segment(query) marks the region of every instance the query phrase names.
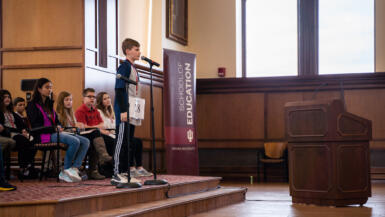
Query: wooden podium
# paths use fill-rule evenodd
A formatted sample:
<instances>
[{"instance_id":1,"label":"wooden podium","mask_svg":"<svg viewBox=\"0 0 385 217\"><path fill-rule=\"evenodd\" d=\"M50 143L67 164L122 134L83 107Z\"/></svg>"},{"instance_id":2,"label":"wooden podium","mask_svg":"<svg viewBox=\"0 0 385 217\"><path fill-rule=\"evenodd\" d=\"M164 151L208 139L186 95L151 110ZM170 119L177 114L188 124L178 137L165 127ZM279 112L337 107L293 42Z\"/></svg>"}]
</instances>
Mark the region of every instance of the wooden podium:
<instances>
[{"instance_id":1,"label":"wooden podium","mask_svg":"<svg viewBox=\"0 0 385 217\"><path fill-rule=\"evenodd\" d=\"M355 204L364 204L371 195L370 167L369 150L369 141L372 136L371 121L352 114L345 111L341 100L317 100L313 101L290 102L285 104L285 117L286 137L288 141L289 165L289 173L290 193L293 203L300 203L335 206L341 206Z\"/></svg>"}]
</instances>

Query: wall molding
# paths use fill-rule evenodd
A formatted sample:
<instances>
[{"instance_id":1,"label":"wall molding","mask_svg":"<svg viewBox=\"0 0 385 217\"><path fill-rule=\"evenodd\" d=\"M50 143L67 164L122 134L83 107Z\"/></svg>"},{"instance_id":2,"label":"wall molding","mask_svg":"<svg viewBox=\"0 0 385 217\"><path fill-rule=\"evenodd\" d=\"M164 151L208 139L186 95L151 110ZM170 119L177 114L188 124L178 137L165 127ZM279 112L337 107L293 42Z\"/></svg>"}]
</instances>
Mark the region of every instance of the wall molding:
<instances>
[{"instance_id":1,"label":"wall molding","mask_svg":"<svg viewBox=\"0 0 385 217\"><path fill-rule=\"evenodd\" d=\"M56 64L39 64L21 65L5 65L1 66L1 69L33 69L50 68L70 68L77 67L81 67L84 65L81 63L58 63Z\"/></svg>"},{"instance_id":2,"label":"wall molding","mask_svg":"<svg viewBox=\"0 0 385 217\"><path fill-rule=\"evenodd\" d=\"M201 79L197 79L197 94L233 93L262 92L286 92L313 91L320 87L321 87L319 91L325 91L340 90L341 81L345 90L360 89L385 89L385 72L378 72L376 73L345 74L341 75L327 75L305 76L267 77L269 78L223 78Z\"/></svg>"},{"instance_id":3,"label":"wall molding","mask_svg":"<svg viewBox=\"0 0 385 217\"><path fill-rule=\"evenodd\" d=\"M76 49L80 50L84 48L81 46L45 46L43 47L20 47L6 48L2 48L1 47L0 52L16 52L33 51L45 51L62 50L71 50Z\"/></svg>"}]
</instances>

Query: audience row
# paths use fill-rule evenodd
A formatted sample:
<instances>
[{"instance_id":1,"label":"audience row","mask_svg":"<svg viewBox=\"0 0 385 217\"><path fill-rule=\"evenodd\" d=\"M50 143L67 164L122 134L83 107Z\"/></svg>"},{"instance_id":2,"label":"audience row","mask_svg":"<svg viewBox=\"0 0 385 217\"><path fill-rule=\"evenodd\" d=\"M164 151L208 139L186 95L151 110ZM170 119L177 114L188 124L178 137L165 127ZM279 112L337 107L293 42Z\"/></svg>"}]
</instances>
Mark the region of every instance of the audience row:
<instances>
[{"instance_id":1,"label":"audience row","mask_svg":"<svg viewBox=\"0 0 385 217\"><path fill-rule=\"evenodd\" d=\"M31 100L26 107L25 99L18 97L12 102L12 94L6 90L0 90L0 143L3 155L1 160L9 158L11 150L16 150L18 154L18 161L20 168L19 175L25 178L35 178L39 172L35 168L34 162L36 151L34 144L39 143L57 143L57 133L45 134L32 134L30 129L53 126L59 130L60 142L67 146L64 158L64 164L58 179L68 182L78 182L82 180L82 163L88 152L89 158L87 173L88 179L103 179L112 175L113 171L113 159L115 147L115 122L116 118L109 94L105 92L101 92L96 95L95 90L91 88L83 89L83 103L74 113L72 93L64 91L59 94L56 101L56 111L54 108L53 83L45 78L41 78L36 81ZM152 176L142 166L142 141L135 138L130 147L132 153L129 160L131 177L146 176ZM17 188L7 182L4 177L4 165L0 165L0 190L13 190ZM119 165L127 169L129 165ZM121 155L120 158L127 158L127 155Z\"/></svg>"}]
</instances>

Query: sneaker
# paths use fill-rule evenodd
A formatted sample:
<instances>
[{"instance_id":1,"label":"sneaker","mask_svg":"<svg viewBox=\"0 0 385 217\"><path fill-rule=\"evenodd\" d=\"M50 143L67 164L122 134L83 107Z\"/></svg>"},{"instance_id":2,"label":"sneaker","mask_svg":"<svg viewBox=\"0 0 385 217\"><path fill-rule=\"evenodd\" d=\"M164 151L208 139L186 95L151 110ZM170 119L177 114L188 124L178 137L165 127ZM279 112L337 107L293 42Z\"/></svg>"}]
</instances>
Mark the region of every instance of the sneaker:
<instances>
[{"instance_id":1,"label":"sneaker","mask_svg":"<svg viewBox=\"0 0 385 217\"><path fill-rule=\"evenodd\" d=\"M59 179L65 182L69 182L70 183L74 181L67 175L67 174L62 171L61 171L59 175Z\"/></svg>"},{"instance_id":2,"label":"sneaker","mask_svg":"<svg viewBox=\"0 0 385 217\"><path fill-rule=\"evenodd\" d=\"M130 177L137 178L135 177L140 177L141 176L139 172L138 174L138 170L134 169L133 169L131 170L130 171Z\"/></svg>"},{"instance_id":3,"label":"sneaker","mask_svg":"<svg viewBox=\"0 0 385 217\"><path fill-rule=\"evenodd\" d=\"M81 176L81 180L84 181L88 180L88 176L87 173L82 170L81 172L78 168L72 167L72 171L73 169L79 176L80 178Z\"/></svg>"},{"instance_id":4,"label":"sneaker","mask_svg":"<svg viewBox=\"0 0 385 217\"><path fill-rule=\"evenodd\" d=\"M115 186L120 183L127 183L128 181L126 176L122 174L115 174L117 175L113 175L111 180L111 184Z\"/></svg>"},{"instance_id":5,"label":"sneaker","mask_svg":"<svg viewBox=\"0 0 385 217\"><path fill-rule=\"evenodd\" d=\"M17 189L17 187L10 184L5 180L4 181L1 177L0 184L0 191L13 191Z\"/></svg>"},{"instance_id":6,"label":"sneaker","mask_svg":"<svg viewBox=\"0 0 385 217\"><path fill-rule=\"evenodd\" d=\"M130 182L142 183L141 182L141 180L137 179L136 178L131 176L131 170L130 173ZM128 173L122 173L122 175L126 177L127 181L128 179Z\"/></svg>"},{"instance_id":7,"label":"sneaker","mask_svg":"<svg viewBox=\"0 0 385 217\"><path fill-rule=\"evenodd\" d=\"M80 176L80 172L78 168L72 167L73 168L69 168L74 171Z\"/></svg>"},{"instance_id":8,"label":"sneaker","mask_svg":"<svg viewBox=\"0 0 385 217\"><path fill-rule=\"evenodd\" d=\"M71 168L67 169L65 169L64 172L67 176L73 180L73 182L77 182L81 181L81 178L76 171Z\"/></svg>"},{"instance_id":9,"label":"sneaker","mask_svg":"<svg viewBox=\"0 0 385 217\"><path fill-rule=\"evenodd\" d=\"M153 173L147 171L146 169L142 168L138 170L136 170L140 177L144 177L153 176Z\"/></svg>"},{"instance_id":10,"label":"sneaker","mask_svg":"<svg viewBox=\"0 0 385 217\"><path fill-rule=\"evenodd\" d=\"M131 183L141 183L141 180L137 179L133 177L131 177L130 182Z\"/></svg>"}]
</instances>

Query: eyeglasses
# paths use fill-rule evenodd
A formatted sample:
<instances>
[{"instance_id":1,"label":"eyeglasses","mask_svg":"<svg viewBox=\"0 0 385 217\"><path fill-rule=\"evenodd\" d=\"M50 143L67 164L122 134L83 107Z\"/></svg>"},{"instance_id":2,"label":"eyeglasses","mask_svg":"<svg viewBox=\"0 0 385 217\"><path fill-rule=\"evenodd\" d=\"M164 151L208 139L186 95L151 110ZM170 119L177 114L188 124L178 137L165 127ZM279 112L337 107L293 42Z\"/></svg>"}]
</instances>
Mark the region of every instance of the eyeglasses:
<instances>
[{"instance_id":1,"label":"eyeglasses","mask_svg":"<svg viewBox=\"0 0 385 217\"><path fill-rule=\"evenodd\" d=\"M91 95L85 97L91 98L92 99L97 97L93 96L89 96Z\"/></svg>"}]
</instances>

